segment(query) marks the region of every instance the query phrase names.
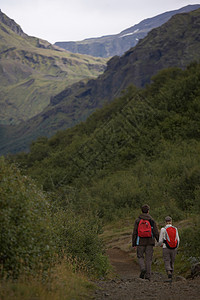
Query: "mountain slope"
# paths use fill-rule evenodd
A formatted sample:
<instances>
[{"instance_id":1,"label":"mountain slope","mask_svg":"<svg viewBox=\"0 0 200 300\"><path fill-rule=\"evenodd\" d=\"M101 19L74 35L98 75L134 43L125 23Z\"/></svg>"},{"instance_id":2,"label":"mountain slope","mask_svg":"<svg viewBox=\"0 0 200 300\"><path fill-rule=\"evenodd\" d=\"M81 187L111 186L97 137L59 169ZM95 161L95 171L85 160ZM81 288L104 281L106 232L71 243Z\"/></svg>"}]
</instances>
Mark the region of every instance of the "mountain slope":
<instances>
[{"instance_id":1,"label":"mountain slope","mask_svg":"<svg viewBox=\"0 0 200 300\"><path fill-rule=\"evenodd\" d=\"M110 35L97 38L86 39L82 41L72 42L57 42L54 44L71 52L76 53L86 54L98 57L111 57L117 55L121 56L125 52L129 49L137 44L139 40L144 38L148 32L155 28L160 26L166 22L174 15L180 13L189 12L196 9L200 8L200 5L189 5L179 9L172 11L166 12L157 16L150 18L146 19L135 25L115 35Z\"/></svg>"},{"instance_id":2,"label":"mountain slope","mask_svg":"<svg viewBox=\"0 0 200 300\"><path fill-rule=\"evenodd\" d=\"M131 209L137 209L146 201L155 208L154 213L158 216L162 215L163 219L166 215L173 212L174 216L178 219L184 211L200 212L200 196L199 192L200 178L200 88L200 64L193 63L184 70L177 68L170 68L163 70L153 78L153 83L144 89L131 88L122 96L100 110L91 115L86 121L70 129L58 133L49 139L45 138L40 138L31 145L31 151L27 154L19 154L17 161L48 191L53 191L53 198L59 201L64 205L76 206L78 212L94 208L95 214L108 220L118 211L122 217L122 208L126 213Z\"/></svg>"},{"instance_id":3,"label":"mountain slope","mask_svg":"<svg viewBox=\"0 0 200 300\"><path fill-rule=\"evenodd\" d=\"M20 26L0 11L0 108L0 124L15 124L22 120L26 120L34 116L43 110L50 102L50 98L68 86L82 79L92 78L98 76L105 68L106 60L94 58L93 57L69 53L43 40L34 37L30 37L23 32Z\"/></svg>"},{"instance_id":4,"label":"mountain slope","mask_svg":"<svg viewBox=\"0 0 200 300\"><path fill-rule=\"evenodd\" d=\"M51 136L59 130L65 129L71 127L80 122L85 120L88 116L98 108L102 107L104 103L111 102L114 98L119 96L122 90L126 88L131 84L141 87L150 82L150 78L163 68L178 66L177 67L185 68L190 62L200 59L200 40L199 36L200 28L200 9L193 12L173 16L170 20L159 28L152 30L147 37L140 41L135 48L130 49L121 57L114 57L108 63L106 71L95 80L89 80L89 83L80 82L63 91L51 99L50 105L41 113L27 122L21 124L17 127L1 127L0 133L2 137L2 142L0 146L1 153L14 152L27 149L30 142L39 136Z\"/></svg>"}]
</instances>

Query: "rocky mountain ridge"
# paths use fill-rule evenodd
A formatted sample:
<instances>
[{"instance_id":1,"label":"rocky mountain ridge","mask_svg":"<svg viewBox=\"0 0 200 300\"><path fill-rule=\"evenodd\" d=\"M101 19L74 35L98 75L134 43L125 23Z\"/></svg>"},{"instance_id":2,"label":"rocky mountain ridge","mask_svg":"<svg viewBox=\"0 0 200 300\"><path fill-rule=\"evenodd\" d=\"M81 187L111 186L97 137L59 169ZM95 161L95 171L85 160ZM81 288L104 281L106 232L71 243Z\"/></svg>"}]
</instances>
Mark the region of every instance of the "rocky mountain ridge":
<instances>
[{"instance_id":1,"label":"rocky mountain ridge","mask_svg":"<svg viewBox=\"0 0 200 300\"><path fill-rule=\"evenodd\" d=\"M70 85L80 80L96 77L105 70L106 60L89 56L70 53L64 50L52 45L46 41L35 37L31 37L24 33L20 26L0 11L0 102L0 123L5 125L16 124L22 121L27 120L41 112L50 102L51 97L55 95Z\"/></svg>"},{"instance_id":2,"label":"rocky mountain ridge","mask_svg":"<svg viewBox=\"0 0 200 300\"><path fill-rule=\"evenodd\" d=\"M146 19L135 25L129 28L124 30L118 34L113 35L109 35L97 38L92 38L74 42L68 41L57 42L54 44L71 52L76 53L86 54L99 57L111 57L116 55L120 56L124 54L128 50L132 47L136 46L139 40L144 38L152 29L160 26L168 21L174 14L189 12L196 9L200 8L200 5L189 5L179 9L163 13L154 17Z\"/></svg>"},{"instance_id":3,"label":"rocky mountain ridge","mask_svg":"<svg viewBox=\"0 0 200 300\"><path fill-rule=\"evenodd\" d=\"M0 22L9 27L12 31L20 36L24 37L28 37L27 36L23 31L21 27L12 19L8 18L1 10L0 8Z\"/></svg>"},{"instance_id":4,"label":"rocky mountain ridge","mask_svg":"<svg viewBox=\"0 0 200 300\"><path fill-rule=\"evenodd\" d=\"M88 82L80 81L71 86L55 96L51 98L51 103L39 114L27 122L22 123L16 127L0 127L0 135L2 139L0 150L2 154L8 151L15 152L27 149L29 144L35 139L40 136L46 136L50 137L58 131L71 127L85 120L91 113L100 108L106 103L113 101L114 98L120 96L120 93L130 85L135 85L138 87L142 87L151 82L151 77L156 74L160 70L171 67L179 67L183 69L192 62L200 60L200 40L199 36L200 28L200 9L189 13L179 14L172 17L169 21L158 28L154 29L142 40L133 48L128 51L121 57L116 56L109 60L105 72L96 79L89 80Z\"/></svg>"}]
</instances>

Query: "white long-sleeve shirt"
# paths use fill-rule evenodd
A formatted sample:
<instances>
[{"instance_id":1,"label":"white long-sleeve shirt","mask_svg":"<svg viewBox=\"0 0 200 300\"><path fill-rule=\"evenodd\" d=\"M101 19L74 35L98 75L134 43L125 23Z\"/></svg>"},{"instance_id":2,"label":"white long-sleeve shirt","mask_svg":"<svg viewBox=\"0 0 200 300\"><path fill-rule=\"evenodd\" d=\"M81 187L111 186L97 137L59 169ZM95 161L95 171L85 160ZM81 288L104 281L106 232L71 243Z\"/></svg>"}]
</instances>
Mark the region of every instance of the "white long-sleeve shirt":
<instances>
[{"instance_id":1,"label":"white long-sleeve shirt","mask_svg":"<svg viewBox=\"0 0 200 300\"><path fill-rule=\"evenodd\" d=\"M161 246L163 243L163 248L167 248L166 243L165 245L164 240L166 240L166 228L170 227L171 226L173 225L169 224L164 227L162 227L160 232L158 246ZM177 247L178 248L180 241L180 240L177 228L174 226L172 226L176 228L176 238L178 242Z\"/></svg>"}]
</instances>

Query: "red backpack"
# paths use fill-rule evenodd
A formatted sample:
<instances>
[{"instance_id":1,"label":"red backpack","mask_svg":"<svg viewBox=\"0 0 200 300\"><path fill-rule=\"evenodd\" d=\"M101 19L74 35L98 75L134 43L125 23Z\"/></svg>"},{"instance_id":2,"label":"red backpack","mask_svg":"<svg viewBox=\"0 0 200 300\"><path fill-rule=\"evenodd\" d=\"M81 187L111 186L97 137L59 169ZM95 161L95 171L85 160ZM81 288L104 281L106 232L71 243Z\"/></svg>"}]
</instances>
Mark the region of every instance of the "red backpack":
<instances>
[{"instance_id":1,"label":"red backpack","mask_svg":"<svg viewBox=\"0 0 200 300\"><path fill-rule=\"evenodd\" d=\"M176 236L177 229L175 227L171 226L166 228L165 227L166 233L166 240L164 240L165 245L166 243L167 248L172 249L173 249L177 248L178 242Z\"/></svg>"},{"instance_id":2,"label":"red backpack","mask_svg":"<svg viewBox=\"0 0 200 300\"><path fill-rule=\"evenodd\" d=\"M142 219L139 221L138 228L138 236L141 237L152 237L152 230L151 225L149 220L146 220Z\"/></svg>"}]
</instances>

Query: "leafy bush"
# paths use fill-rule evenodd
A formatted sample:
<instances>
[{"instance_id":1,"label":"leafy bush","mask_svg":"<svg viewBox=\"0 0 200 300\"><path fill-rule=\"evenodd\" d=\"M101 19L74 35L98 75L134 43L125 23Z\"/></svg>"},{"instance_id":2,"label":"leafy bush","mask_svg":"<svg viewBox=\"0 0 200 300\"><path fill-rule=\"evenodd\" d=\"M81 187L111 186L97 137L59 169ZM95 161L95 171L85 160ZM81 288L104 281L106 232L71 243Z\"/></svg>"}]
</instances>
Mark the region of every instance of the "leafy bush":
<instances>
[{"instance_id":1,"label":"leafy bush","mask_svg":"<svg viewBox=\"0 0 200 300\"><path fill-rule=\"evenodd\" d=\"M70 210L65 211L60 209L58 212L54 214L53 219L55 239L55 243L57 248L57 252L61 258L64 254L65 255L74 261L74 265L75 269L81 269L83 265L87 272L94 275L101 276L105 276L109 268L109 264L106 256L103 255L103 246L102 242L98 236L99 235L101 227L96 216L96 219L88 214L84 218L81 214L77 215Z\"/></svg>"},{"instance_id":2,"label":"leafy bush","mask_svg":"<svg viewBox=\"0 0 200 300\"><path fill-rule=\"evenodd\" d=\"M51 206L47 197L34 183L30 178L21 175L19 169L14 165L10 165L1 157L0 162L0 251L1 277L12 277L16 278L22 273L43 271L47 270L65 256L69 257L78 262L77 266L84 264L89 272L98 275L105 275L109 266L107 259L103 254L103 249L101 241L98 236L100 228L98 218L82 217L81 214L77 215L70 209L59 208L58 204L53 203Z\"/></svg>"},{"instance_id":3,"label":"leafy bush","mask_svg":"<svg viewBox=\"0 0 200 300\"><path fill-rule=\"evenodd\" d=\"M184 255L192 261L192 259L198 260L200 260L200 218L199 216L197 217L193 217L193 221L192 219L193 224L182 230L180 235L181 243L181 247L184 254Z\"/></svg>"},{"instance_id":4,"label":"leafy bush","mask_svg":"<svg viewBox=\"0 0 200 300\"><path fill-rule=\"evenodd\" d=\"M0 161L0 246L1 276L12 276L17 277L22 271L35 270L41 268L47 268L51 260L53 252L53 245L51 229L51 221L49 204L44 194L38 189L30 178L21 175L18 169L13 165L8 165L2 157Z\"/></svg>"}]
</instances>

